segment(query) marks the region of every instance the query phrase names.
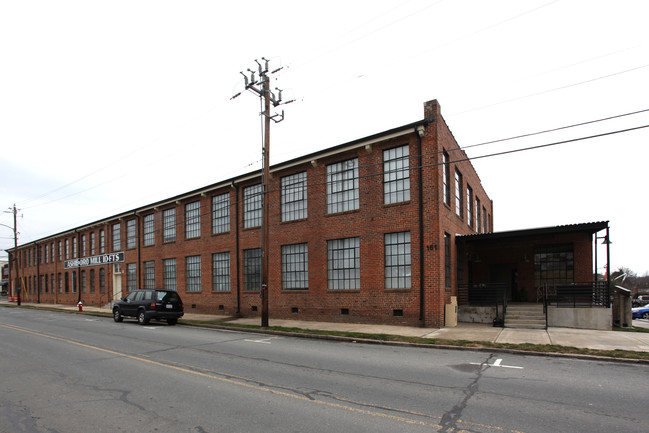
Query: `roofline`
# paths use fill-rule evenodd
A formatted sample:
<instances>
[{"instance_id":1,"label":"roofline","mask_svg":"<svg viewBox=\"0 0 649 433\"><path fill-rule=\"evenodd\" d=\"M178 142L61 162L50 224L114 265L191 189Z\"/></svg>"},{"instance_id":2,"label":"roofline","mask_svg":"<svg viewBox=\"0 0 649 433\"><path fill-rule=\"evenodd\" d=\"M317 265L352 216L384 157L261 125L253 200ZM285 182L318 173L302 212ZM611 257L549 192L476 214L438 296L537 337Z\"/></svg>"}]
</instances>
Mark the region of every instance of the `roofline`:
<instances>
[{"instance_id":1,"label":"roofline","mask_svg":"<svg viewBox=\"0 0 649 433\"><path fill-rule=\"evenodd\" d=\"M609 227L609 221L595 222L576 224L537 228L478 234L466 235L456 235L456 242L464 242L483 241L521 237L526 237L546 235L557 234L585 232L591 234L596 233Z\"/></svg>"}]
</instances>

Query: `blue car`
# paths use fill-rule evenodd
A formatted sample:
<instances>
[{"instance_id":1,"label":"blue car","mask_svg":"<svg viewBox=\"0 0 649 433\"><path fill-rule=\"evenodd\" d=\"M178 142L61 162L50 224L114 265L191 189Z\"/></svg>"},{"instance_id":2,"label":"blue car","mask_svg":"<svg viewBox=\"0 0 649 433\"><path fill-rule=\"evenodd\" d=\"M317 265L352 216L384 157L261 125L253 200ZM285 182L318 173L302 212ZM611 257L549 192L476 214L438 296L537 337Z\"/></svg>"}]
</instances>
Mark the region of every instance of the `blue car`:
<instances>
[{"instance_id":1,"label":"blue car","mask_svg":"<svg viewBox=\"0 0 649 433\"><path fill-rule=\"evenodd\" d=\"M649 319L649 304L640 307L632 308L632 318L635 319Z\"/></svg>"}]
</instances>

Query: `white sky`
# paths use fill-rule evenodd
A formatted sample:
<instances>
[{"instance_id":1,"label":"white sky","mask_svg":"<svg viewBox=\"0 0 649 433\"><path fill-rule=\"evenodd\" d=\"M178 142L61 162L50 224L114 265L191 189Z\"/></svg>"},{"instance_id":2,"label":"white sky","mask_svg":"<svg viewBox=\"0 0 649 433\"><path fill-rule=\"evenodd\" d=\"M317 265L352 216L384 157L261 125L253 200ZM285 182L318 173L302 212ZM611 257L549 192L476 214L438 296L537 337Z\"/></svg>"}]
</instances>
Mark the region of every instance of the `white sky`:
<instances>
[{"instance_id":1,"label":"white sky","mask_svg":"<svg viewBox=\"0 0 649 433\"><path fill-rule=\"evenodd\" d=\"M22 217L17 221L21 244L260 168L261 140L259 99L249 91L231 102L230 97L243 89L242 72L263 56L271 60L271 68L283 66L273 85L284 89L284 99L297 99L285 108L286 119L271 129L271 164L423 119L423 102L436 98L456 139L463 146L649 109L649 3L638 0L540 0L484 1L480 0L262 1L27 1L0 0L0 205L4 210L16 203ZM646 129L474 161L474 165L494 205L494 227L498 231L610 220L612 269L625 265L641 275L649 271L647 220L647 164L649 133ZM641 126L649 125L649 111L627 117L467 150L470 157ZM13 247L12 229L0 226L0 249ZM13 227L12 214L2 213L0 224ZM606 263L602 245L598 264Z\"/></svg>"}]
</instances>

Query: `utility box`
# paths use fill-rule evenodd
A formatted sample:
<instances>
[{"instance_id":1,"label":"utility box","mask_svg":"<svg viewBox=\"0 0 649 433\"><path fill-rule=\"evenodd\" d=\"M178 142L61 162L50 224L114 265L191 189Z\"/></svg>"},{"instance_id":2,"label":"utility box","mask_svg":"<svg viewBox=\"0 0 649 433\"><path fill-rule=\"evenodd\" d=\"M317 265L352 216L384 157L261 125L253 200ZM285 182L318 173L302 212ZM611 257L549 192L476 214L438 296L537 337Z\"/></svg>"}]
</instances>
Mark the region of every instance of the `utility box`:
<instances>
[{"instance_id":1,"label":"utility box","mask_svg":"<svg viewBox=\"0 0 649 433\"><path fill-rule=\"evenodd\" d=\"M452 295L450 303L445 305L445 327L456 327L458 322L458 312L457 297Z\"/></svg>"}]
</instances>

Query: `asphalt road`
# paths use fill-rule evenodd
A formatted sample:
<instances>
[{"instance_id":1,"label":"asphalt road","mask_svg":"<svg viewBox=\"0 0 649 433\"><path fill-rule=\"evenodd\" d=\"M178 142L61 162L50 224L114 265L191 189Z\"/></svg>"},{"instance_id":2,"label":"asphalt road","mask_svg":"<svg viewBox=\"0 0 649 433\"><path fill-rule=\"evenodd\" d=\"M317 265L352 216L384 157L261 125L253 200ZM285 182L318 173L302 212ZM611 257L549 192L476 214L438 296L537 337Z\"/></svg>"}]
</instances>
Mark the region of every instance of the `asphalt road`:
<instances>
[{"instance_id":1,"label":"asphalt road","mask_svg":"<svg viewBox=\"0 0 649 433\"><path fill-rule=\"evenodd\" d=\"M461 351L334 342L156 324L143 327L130 320L118 324L109 319L67 313L0 307L0 432L94 433L105 432L194 432L473 432L647 432L649 366L632 364L468 351Z\"/></svg>"}]
</instances>

